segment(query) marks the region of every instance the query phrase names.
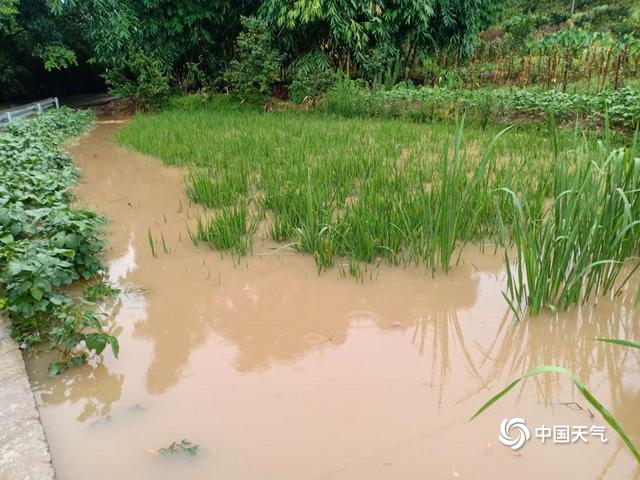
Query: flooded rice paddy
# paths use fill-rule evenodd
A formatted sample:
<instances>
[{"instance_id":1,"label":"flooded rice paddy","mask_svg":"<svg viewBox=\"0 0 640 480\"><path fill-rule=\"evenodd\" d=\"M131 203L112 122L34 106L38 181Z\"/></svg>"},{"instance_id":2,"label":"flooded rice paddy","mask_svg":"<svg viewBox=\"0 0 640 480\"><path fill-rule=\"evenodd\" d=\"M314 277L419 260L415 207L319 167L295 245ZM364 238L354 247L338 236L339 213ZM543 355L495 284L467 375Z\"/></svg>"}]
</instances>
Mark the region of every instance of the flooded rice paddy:
<instances>
[{"instance_id":1,"label":"flooded rice paddy","mask_svg":"<svg viewBox=\"0 0 640 480\"><path fill-rule=\"evenodd\" d=\"M607 444L591 437L589 443L555 444L534 437L517 453L497 442L501 419L522 416L532 430L541 425L606 425L598 415L592 416L579 392L565 379L552 374L529 379L473 422L468 419L487 399L535 365L554 364L572 369L620 421L634 442L640 443L640 361L628 348L593 342L593 337L640 338L639 318L633 309L634 284L617 300L602 299L595 308L576 309L560 316L543 315L514 325L503 297L504 271L502 257L467 249L461 264L448 275L432 276L425 268L375 266L363 283L334 270L319 275L312 257L281 249L275 252L272 244L257 244L253 256L234 262L233 257L190 243L187 226L198 211L184 196L184 171L162 166L161 161L119 148L111 142L119 124L103 123L69 149L83 176L77 191L79 202L110 218L108 262L112 279L124 291L104 309L110 332L118 336L122 349L117 360L107 351L101 364L73 369L53 379L47 375L47 354L26 358L59 479L280 479L437 479L640 478L638 465L612 430L607 428ZM197 457L162 458L154 451L184 437L201 446ZM166 244L151 253L149 233Z\"/></svg>"}]
</instances>

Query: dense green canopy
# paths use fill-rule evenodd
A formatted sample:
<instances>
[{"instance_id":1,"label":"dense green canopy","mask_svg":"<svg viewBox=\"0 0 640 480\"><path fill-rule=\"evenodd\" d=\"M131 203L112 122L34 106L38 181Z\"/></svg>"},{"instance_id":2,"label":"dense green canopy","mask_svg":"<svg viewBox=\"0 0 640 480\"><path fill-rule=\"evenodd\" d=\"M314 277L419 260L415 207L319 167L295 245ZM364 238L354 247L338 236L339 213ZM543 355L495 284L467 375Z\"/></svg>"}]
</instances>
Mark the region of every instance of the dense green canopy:
<instances>
[{"instance_id":1,"label":"dense green canopy","mask_svg":"<svg viewBox=\"0 0 640 480\"><path fill-rule=\"evenodd\" d=\"M234 42L240 30L242 16L256 15L269 27L275 45L289 62L308 52L322 50L330 56L337 67L354 69L374 48L399 55L409 61L420 51L449 51L459 59L467 58L472 51L479 31L483 26L483 12L501 0L380 0L376 1L328 0L86 0L0 0L0 100L43 93L56 93L69 87L69 76L85 81L85 88L100 86L98 73L127 67L138 54L151 61L157 60L176 83L184 82L192 66L197 64L200 73L209 78L218 78L233 56Z\"/></svg>"}]
</instances>

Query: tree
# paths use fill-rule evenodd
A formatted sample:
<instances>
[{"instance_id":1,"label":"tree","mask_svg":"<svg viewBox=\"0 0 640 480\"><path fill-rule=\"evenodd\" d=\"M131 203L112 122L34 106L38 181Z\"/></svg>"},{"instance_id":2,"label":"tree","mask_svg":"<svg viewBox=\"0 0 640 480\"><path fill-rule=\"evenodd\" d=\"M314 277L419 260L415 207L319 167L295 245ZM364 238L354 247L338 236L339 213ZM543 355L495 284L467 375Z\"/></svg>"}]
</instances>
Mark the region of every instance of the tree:
<instances>
[{"instance_id":1,"label":"tree","mask_svg":"<svg viewBox=\"0 0 640 480\"><path fill-rule=\"evenodd\" d=\"M345 70L349 69L353 62L358 63L372 49L401 52L406 64L411 64L419 51L437 52L446 50L460 60L469 58L477 41L477 33L488 24L489 18L498 14L505 0L379 0L372 2L356 2L348 0L265 0L259 10L259 15L269 23L282 47L293 59L316 48L328 52L336 64Z\"/></svg>"},{"instance_id":2,"label":"tree","mask_svg":"<svg viewBox=\"0 0 640 480\"><path fill-rule=\"evenodd\" d=\"M56 18L52 13L50 4L44 0L0 0L0 101L8 101L22 97L33 97L41 95L57 95L74 92L73 88L86 89L100 88L100 82L95 67L86 63L89 57L89 50L81 34L81 19L77 12L66 11Z\"/></svg>"},{"instance_id":3,"label":"tree","mask_svg":"<svg viewBox=\"0 0 640 480\"><path fill-rule=\"evenodd\" d=\"M277 79L281 56L271 45L271 37L266 22L256 17L242 17L241 21L243 28L237 39L236 58L232 60L226 73L225 77L231 87L232 92L245 100L257 100L269 93L272 85Z\"/></svg>"}]
</instances>

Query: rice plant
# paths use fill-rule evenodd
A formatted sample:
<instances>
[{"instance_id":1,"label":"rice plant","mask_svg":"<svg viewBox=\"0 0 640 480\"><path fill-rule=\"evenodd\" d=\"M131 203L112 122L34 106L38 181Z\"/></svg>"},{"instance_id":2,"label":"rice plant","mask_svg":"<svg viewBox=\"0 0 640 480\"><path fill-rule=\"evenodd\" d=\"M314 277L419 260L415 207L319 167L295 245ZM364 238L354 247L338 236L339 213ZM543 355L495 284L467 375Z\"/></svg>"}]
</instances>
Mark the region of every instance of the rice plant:
<instances>
[{"instance_id":1,"label":"rice plant","mask_svg":"<svg viewBox=\"0 0 640 480\"><path fill-rule=\"evenodd\" d=\"M148 229L147 235L148 233L147 237L151 252L153 258L157 258L157 252L155 246L155 240L152 233L150 226Z\"/></svg>"},{"instance_id":2,"label":"rice plant","mask_svg":"<svg viewBox=\"0 0 640 480\"><path fill-rule=\"evenodd\" d=\"M546 373L556 373L561 374L569 378L578 389L584 397L602 416L605 421L616 431L623 441L638 463L640 463L640 453L630 439L622 427L615 418L608 410L582 383L571 371L561 367L550 365L543 365L533 368L521 377L515 380L485 403L480 408L470 419L473 420L505 395L524 379L534 376Z\"/></svg>"},{"instance_id":3,"label":"rice plant","mask_svg":"<svg viewBox=\"0 0 640 480\"><path fill-rule=\"evenodd\" d=\"M241 256L245 255L251 251L252 243L252 236L257 228L257 222L251 218L247 205L243 202L238 205L224 208L210 218L200 217L196 218L196 230L190 235L195 244L200 241L208 243L213 248L224 251L231 251Z\"/></svg>"},{"instance_id":4,"label":"rice plant","mask_svg":"<svg viewBox=\"0 0 640 480\"><path fill-rule=\"evenodd\" d=\"M187 195L190 200L207 207L220 207L235 204L239 198L247 194L247 173L242 165L236 165L231 168L226 168L218 170L214 169L207 169L199 171L191 171L187 179L186 188Z\"/></svg>"}]
</instances>

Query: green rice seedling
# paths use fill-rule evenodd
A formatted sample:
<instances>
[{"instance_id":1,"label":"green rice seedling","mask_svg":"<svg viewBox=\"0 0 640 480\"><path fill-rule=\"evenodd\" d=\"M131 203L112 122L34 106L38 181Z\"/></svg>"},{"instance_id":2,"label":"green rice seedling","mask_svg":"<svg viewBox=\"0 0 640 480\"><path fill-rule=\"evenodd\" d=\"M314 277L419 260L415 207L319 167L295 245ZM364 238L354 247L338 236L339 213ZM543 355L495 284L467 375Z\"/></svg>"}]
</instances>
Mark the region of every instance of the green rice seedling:
<instances>
[{"instance_id":1,"label":"green rice seedling","mask_svg":"<svg viewBox=\"0 0 640 480\"><path fill-rule=\"evenodd\" d=\"M625 346L637 349L640 349L640 343L624 339L601 338L595 338L595 340L600 342L613 344L616 345Z\"/></svg>"},{"instance_id":2,"label":"green rice seedling","mask_svg":"<svg viewBox=\"0 0 640 480\"><path fill-rule=\"evenodd\" d=\"M206 207L213 207L215 208L235 204L240 197L246 195L248 186L246 170L240 165L236 165L231 168L227 168L218 170L212 169L207 169L203 171L192 171L187 178L186 189L187 195L190 200Z\"/></svg>"},{"instance_id":3,"label":"green rice seedling","mask_svg":"<svg viewBox=\"0 0 640 480\"><path fill-rule=\"evenodd\" d=\"M224 98L213 97L211 104L199 103L197 107L170 108L157 114L138 116L117 133L119 141L147 153L157 155L167 163L191 167L185 186L191 200L219 210L201 221L201 232L193 231L192 240L224 234L204 233L215 220L233 226L233 212L252 201L251 223L267 221L266 235L312 255L321 270L331 267L342 256L359 265L384 261L395 264L411 263L446 272L457 264L465 244L476 242L496 245L517 240L513 228L538 234L544 219L551 218L549 206L562 190L558 170L564 158L567 181L573 182L587 174L577 168L577 150L598 151L595 140L581 136L579 131L553 130L546 136L539 126L518 125L502 131L494 126L445 120L432 122L428 127L405 121L341 116L285 110L268 113L231 104ZM633 218L636 196L625 186L621 195L606 207L599 205L602 229L613 226L604 221L623 218L614 213L627 201ZM616 278L617 264L601 265L591 277L591 289L600 291ZM258 229L231 228L232 236L249 242ZM631 240L626 237L616 259L630 253ZM228 249L234 242L217 238L208 242ZM511 279L518 278L517 262L512 262ZM559 212L568 220L573 221L565 205ZM522 292L514 304L527 304ZM576 291L570 288L564 295L568 301ZM579 202L575 202L574 217L582 210ZM594 253L586 258L603 258L604 252ZM514 206L513 195L517 198L523 214ZM563 284L561 274L557 274L554 285ZM510 291L517 291L520 281L511 284ZM629 172L621 167L622 178ZM443 98L442 109L449 101Z\"/></svg>"},{"instance_id":4,"label":"green rice seedling","mask_svg":"<svg viewBox=\"0 0 640 480\"><path fill-rule=\"evenodd\" d=\"M435 206L433 218L432 234L437 240L432 250L432 268L437 264L443 271L448 272L452 264L454 252L458 251L457 263L461 251L459 241L465 242L478 236L478 230L481 221L479 215L483 210L482 206L490 204L491 198L489 184L490 164L494 147L499 138L513 127L508 127L499 132L488 146L476 166L473 175L468 180L468 173L460 167L460 152L464 122L464 118L457 131L454 143L454 152L451 161L443 153L441 164L441 173L438 202L434 202Z\"/></svg>"},{"instance_id":5,"label":"green rice seedling","mask_svg":"<svg viewBox=\"0 0 640 480\"><path fill-rule=\"evenodd\" d=\"M571 371L565 368L548 365L544 365L533 368L523 376L513 381L506 387L490 399L484 404L480 408L471 418L472 420L490 407L505 395L524 379L546 373L558 373L569 377L588 402L600 413L608 424L616 431L635 458L640 464L640 453L613 415L609 412ZM606 338L595 338L594 340L600 342L640 349L640 343L624 339Z\"/></svg>"},{"instance_id":6,"label":"green rice seedling","mask_svg":"<svg viewBox=\"0 0 640 480\"><path fill-rule=\"evenodd\" d=\"M170 249L167 245L164 237L162 231L161 233L161 242L163 250L165 254L169 254L170 253Z\"/></svg>"},{"instance_id":7,"label":"green rice seedling","mask_svg":"<svg viewBox=\"0 0 640 480\"><path fill-rule=\"evenodd\" d=\"M257 227L257 223L251 217L245 202L238 205L230 207L225 207L211 218L198 217L196 223L196 231L192 235L192 239L205 242L214 248L224 251L232 251L240 256L245 255L251 250L252 242L252 236Z\"/></svg>"}]
</instances>

